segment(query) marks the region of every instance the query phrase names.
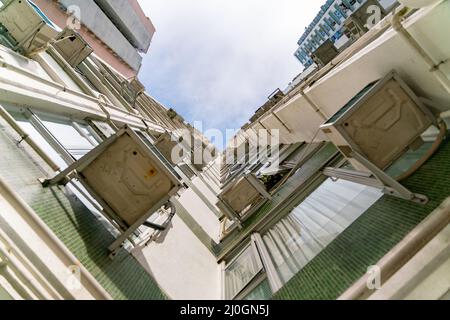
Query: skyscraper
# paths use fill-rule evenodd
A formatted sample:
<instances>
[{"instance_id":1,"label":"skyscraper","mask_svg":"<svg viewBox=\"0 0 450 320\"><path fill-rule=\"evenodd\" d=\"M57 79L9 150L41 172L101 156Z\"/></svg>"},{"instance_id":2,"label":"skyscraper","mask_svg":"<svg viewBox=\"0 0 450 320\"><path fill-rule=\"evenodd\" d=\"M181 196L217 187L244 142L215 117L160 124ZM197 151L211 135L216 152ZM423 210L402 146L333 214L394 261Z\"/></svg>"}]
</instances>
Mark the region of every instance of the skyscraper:
<instances>
[{"instance_id":1,"label":"skyscraper","mask_svg":"<svg viewBox=\"0 0 450 320\"><path fill-rule=\"evenodd\" d=\"M295 53L295 57L307 68L314 63L314 52L325 43L328 42L334 46L338 50L346 46L352 40L346 35L345 28L345 23L350 16L368 2L367 0L328 0L321 8L318 14L304 32L298 41L299 47ZM396 2L395 0L374 0L373 4L379 5L382 10L391 8Z\"/></svg>"}]
</instances>

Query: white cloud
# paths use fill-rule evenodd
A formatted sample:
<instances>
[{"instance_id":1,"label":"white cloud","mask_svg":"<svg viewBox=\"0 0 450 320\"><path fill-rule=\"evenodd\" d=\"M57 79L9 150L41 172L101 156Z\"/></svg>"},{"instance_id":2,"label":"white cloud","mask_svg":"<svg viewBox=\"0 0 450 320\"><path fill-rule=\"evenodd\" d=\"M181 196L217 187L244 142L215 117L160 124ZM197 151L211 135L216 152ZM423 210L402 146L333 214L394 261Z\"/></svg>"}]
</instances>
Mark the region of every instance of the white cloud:
<instances>
[{"instance_id":1,"label":"white cloud","mask_svg":"<svg viewBox=\"0 0 450 320\"><path fill-rule=\"evenodd\" d=\"M279 86L282 90L302 69L302 65L292 56L297 47L296 43L306 25L310 23L324 1L287 0L139 0L144 10L153 22L157 30L148 54L145 58L140 77L146 85L149 93L166 105L175 109L189 121L203 121L205 129L210 128L238 128L245 123L258 107L262 105L271 92Z\"/></svg>"}]
</instances>

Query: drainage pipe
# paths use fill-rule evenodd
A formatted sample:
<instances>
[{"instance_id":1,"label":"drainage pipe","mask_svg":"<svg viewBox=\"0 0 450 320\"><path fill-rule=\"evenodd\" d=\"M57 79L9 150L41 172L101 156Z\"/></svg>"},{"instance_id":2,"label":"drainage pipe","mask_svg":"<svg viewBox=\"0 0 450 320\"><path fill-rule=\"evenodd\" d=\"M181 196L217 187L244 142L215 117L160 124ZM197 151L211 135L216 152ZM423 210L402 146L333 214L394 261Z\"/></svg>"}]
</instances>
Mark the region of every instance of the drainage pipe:
<instances>
[{"instance_id":1,"label":"drainage pipe","mask_svg":"<svg viewBox=\"0 0 450 320\"><path fill-rule=\"evenodd\" d=\"M76 265L80 267L80 272L82 277L81 281L85 280L84 282L91 288L90 293L97 299L108 300L112 300L111 296L107 293L105 289L99 285L97 281L68 249L64 245L40 218L26 202L14 191L6 184L4 180L0 176L0 192L11 204L25 215L27 219L30 219L32 223L36 225L36 232L43 234L47 238L46 242L51 244L55 250L62 254L63 261L69 265Z\"/></svg>"},{"instance_id":2,"label":"drainage pipe","mask_svg":"<svg viewBox=\"0 0 450 320\"><path fill-rule=\"evenodd\" d=\"M106 106L107 106L107 102L106 97L102 94L100 94L98 98L98 104L100 108L104 113L106 116L106 121L111 127L115 132L119 131L118 127L116 125L111 119L111 115L107 109ZM145 122L144 123L146 126Z\"/></svg>"},{"instance_id":3,"label":"drainage pipe","mask_svg":"<svg viewBox=\"0 0 450 320\"><path fill-rule=\"evenodd\" d=\"M398 244L375 265L380 268L382 282L385 283L422 249L445 228L450 224L450 198L449 198L438 208L412 231ZM367 285L370 281L370 276L366 274L344 293L339 298L339 300L357 300L369 298L375 291L369 289Z\"/></svg>"},{"instance_id":4,"label":"drainage pipe","mask_svg":"<svg viewBox=\"0 0 450 320\"><path fill-rule=\"evenodd\" d=\"M159 225L153 223L145 222L144 225L155 230L155 231L145 243L145 247L148 247L150 243L151 243L157 240L160 235L169 228L169 226L176 214L176 208L174 204L170 201L163 207L167 210L171 210L167 218L163 224Z\"/></svg>"},{"instance_id":5,"label":"drainage pipe","mask_svg":"<svg viewBox=\"0 0 450 320\"><path fill-rule=\"evenodd\" d=\"M0 274L8 283L15 292L18 297L15 297L15 299L31 300L35 299L27 289L23 285L20 281L18 277L18 275L13 274L7 269L11 266L9 261L3 261L1 262L0 263Z\"/></svg>"},{"instance_id":6,"label":"drainage pipe","mask_svg":"<svg viewBox=\"0 0 450 320\"><path fill-rule=\"evenodd\" d=\"M401 10L392 17L391 22L393 29L407 42L410 47L420 55L423 60L430 68L429 72L431 72L436 78L447 92L450 94L450 79L446 75L441 69L442 65L449 61L449 59L436 63L433 59L410 33L405 29L402 23L402 18L408 13L409 9L408 8L404 8Z\"/></svg>"},{"instance_id":7,"label":"drainage pipe","mask_svg":"<svg viewBox=\"0 0 450 320\"><path fill-rule=\"evenodd\" d=\"M21 138L21 142L25 141L55 172L60 170L60 167L40 148L37 144L20 126L15 120L6 110L3 106L0 105L0 116L15 130L17 134L19 134Z\"/></svg>"}]
</instances>

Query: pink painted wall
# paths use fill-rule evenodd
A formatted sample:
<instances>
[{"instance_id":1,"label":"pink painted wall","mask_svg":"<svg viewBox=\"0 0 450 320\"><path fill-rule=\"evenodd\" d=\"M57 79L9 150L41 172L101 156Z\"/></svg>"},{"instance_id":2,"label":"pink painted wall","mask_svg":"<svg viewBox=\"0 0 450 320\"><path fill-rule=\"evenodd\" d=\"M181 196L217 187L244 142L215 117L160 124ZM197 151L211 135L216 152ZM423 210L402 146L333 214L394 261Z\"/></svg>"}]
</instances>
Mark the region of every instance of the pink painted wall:
<instances>
[{"instance_id":1,"label":"pink painted wall","mask_svg":"<svg viewBox=\"0 0 450 320\"><path fill-rule=\"evenodd\" d=\"M144 25L151 36L152 39L156 31L156 29L149 17L146 16L142 9L137 0L128 0L129 3L141 21ZM147 52L148 50L144 51Z\"/></svg>"},{"instance_id":2,"label":"pink painted wall","mask_svg":"<svg viewBox=\"0 0 450 320\"><path fill-rule=\"evenodd\" d=\"M125 62L118 56L104 43L98 38L88 29L84 26L82 26L81 30L77 30L84 39L92 48L97 56L126 78L130 78L136 76L137 72L135 71ZM60 8L56 1L48 0L33 0L34 3L39 6L42 11L57 25L61 28L64 29L66 25L68 16Z\"/></svg>"}]
</instances>

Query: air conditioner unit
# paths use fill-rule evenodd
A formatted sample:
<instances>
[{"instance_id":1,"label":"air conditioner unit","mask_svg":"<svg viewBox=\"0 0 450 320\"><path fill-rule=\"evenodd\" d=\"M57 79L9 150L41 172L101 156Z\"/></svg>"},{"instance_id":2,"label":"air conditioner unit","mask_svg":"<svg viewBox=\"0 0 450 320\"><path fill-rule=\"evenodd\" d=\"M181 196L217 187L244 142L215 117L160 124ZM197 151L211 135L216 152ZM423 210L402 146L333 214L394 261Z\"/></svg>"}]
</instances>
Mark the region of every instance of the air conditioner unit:
<instances>
[{"instance_id":1,"label":"air conditioner unit","mask_svg":"<svg viewBox=\"0 0 450 320\"><path fill-rule=\"evenodd\" d=\"M109 138L93 150L52 179L43 181L44 186L67 183L71 179L75 177L82 183L92 196L102 207L108 218L117 224L122 234L109 248L114 255L124 241L142 225L177 193L182 186L181 182L173 173L132 129L125 127Z\"/></svg>"},{"instance_id":2,"label":"air conditioner unit","mask_svg":"<svg viewBox=\"0 0 450 320\"><path fill-rule=\"evenodd\" d=\"M135 77L130 80L126 80L122 82L121 87L122 85L122 94L123 92L125 98L129 103L134 104L138 96L145 91L145 86L139 81L137 77Z\"/></svg>"},{"instance_id":3,"label":"air conditioner unit","mask_svg":"<svg viewBox=\"0 0 450 320\"><path fill-rule=\"evenodd\" d=\"M389 166L406 153L409 148L416 148L424 142L420 136L436 122L434 115L429 110L399 76L396 72L392 72L382 79L369 84L353 98L321 127L323 131L349 161L357 171L376 174L380 179L392 181L383 173Z\"/></svg>"},{"instance_id":4,"label":"air conditioner unit","mask_svg":"<svg viewBox=\"0 0 450 320\"><path fill-rule=\"evenodd\" d=\"M177 165L183 159L173 159L172 154L172 153L175 148L178 150L180 149L180 142L176 141L173 140L171 134L169 133L164 133L156 140L154 144L155 146L159 151L168 161L174 165Z\"/></svg>"},{"instance_id":5,"label":"air conditioner unit","mask_svg":"<svg viewBox=\"0 0 450 320\"><path fill-rule=\"evenodd\" d=\"M316 64L323 66L327 65L327 64L335 58L339 53L338 49L335 47L334 42L329 39L328 39L315 51L313 52L312 57L312 58Z\"/></svg>"},{"instance_id":6,"label":"air conditioner unit","mask_svg":"<svg viewBox=\"0 0 450 320\"><path fill-rule=\"evenodd\" d=\"M17 43L17 49L21 50L26 54L30 53L37 49L44 47L48 42L56 38L58 34L61 30L49 20L41 10L31 0L11 0L2 7L0 9L0 22Z\"/></svg>"},{"instance_id":7,"label":"air conditioner unit","mask_svg":"<svg viewBox=\"0 0 450 320\"><path fill-rule=\"evenodd\" d=\"M71 66L75 68L89 56L93 51L93 50L90 46L76 31L66 28L57 36L53 45L58 52Z\"/></svg>"},{"instance_id":8,"label":"air conditioner unit","mask_svg":"<svg viewBox=\"0 0 450 320\"><path fill-rule=\"evenodd\" d=\"M225 188L218 196L220 200L217 205L229 219L240 223L247 218L267 201L271 199L271 195L267 191L265 185L257 178L252 174L247 174L239 179L234 183Z\"/></svg>"}]
</instances>

